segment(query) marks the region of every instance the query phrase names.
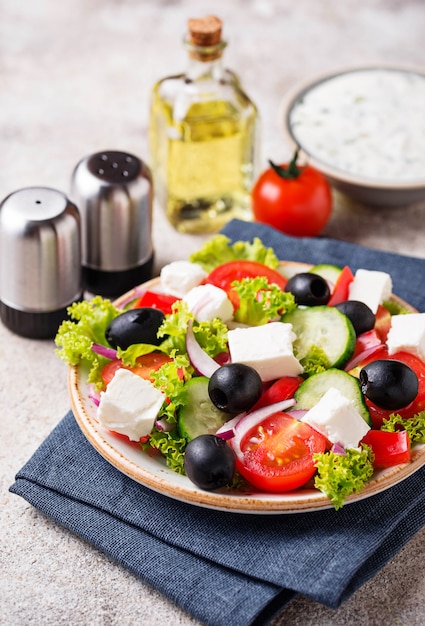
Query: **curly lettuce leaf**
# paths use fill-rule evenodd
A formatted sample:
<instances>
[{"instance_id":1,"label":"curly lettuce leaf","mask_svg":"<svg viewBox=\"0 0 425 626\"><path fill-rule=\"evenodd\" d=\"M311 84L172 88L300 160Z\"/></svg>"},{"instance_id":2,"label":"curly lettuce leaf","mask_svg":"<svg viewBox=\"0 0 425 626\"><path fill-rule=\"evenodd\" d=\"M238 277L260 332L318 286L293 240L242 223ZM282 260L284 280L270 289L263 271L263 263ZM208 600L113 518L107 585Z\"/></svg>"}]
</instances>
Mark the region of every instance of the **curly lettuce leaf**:
<instances>
[{"instance_id":1,"label":"curly lettuce leaf","mask_svg":"<svg viewBox=\"0 0 425 626\"><path fill-rule=\"evenodd\" d=\"M327 356L323 349L317 346L313 345L307 355L300 360L300 362L304 369L304 373L309 376L315 374L320 373L330 368L330 364L331 365Z\"/></svg>"},{"instance_id":2,"label":"curly lettuce leaf","mask_svg":"<svg viewBox=\"0 0 425 626\"><path fill-rule=\"evenodd\" d=\"M224 235L218 234L209 240L196 252L192 254L189 258L191 262L201 265L205 271L209 273L216 267L230 261L241 260L248 260L260 262L274 269L279 265L279 260L271 247L267 248L259 238L254 238L252 243L245 241L237 241L232 244L230 239Z\"/></svg>"},{"instance_id":3,"label":"curly lettuce leaf","mask_svg":"<svg viewBox=\"0 0 425 626\"><path fill-rule=\"evenodd\" d=\"M194 315L189 310L185 302L182 300L174 303L172 313L168 315L158 330L158 338L165 337L160 345L160 349L167 354L186 354L186 337L188 324L190 320L194 321L193 331L200 346L212 357L227 350L227 335L228 329L221 319L217 318L209 321L202 322L198 322L194 320Z\"/></svg>"},{"instance_id":4,"label":"curly lettuce leaf","mask_svg":"<svg viewBox=\"0 0 425 626\"><path fill-rule=\"evenodd\" d=\"M106 329L111 321L122 312L107 299L97 296L89 301L85 300L73 303L68 309L69 320L65 320L59 327L55 339L55 343L57 347L56 353L67 365L77 365L81 363L88 367L88 382L94 384L97 388L102 388L101 372L102 368L109 360L95 353L91 348L94 343L108 346L105 336Z\"/></svg>"},{"instance_id":5,"label":"curly lettuce leaf","mask_svg":"<svg viewBox=\"0 0 425 626\"><path fill-rule=\"evenodd\" d=\"M383 306L388 310L391 315L410 314L411 312L410 310L403 306L400 302L393 300L386 300L383 302Z\"/></svg>"},{"instance_id":6,"label":"curly lettuce leaf","mask_svg":"<svg viewBox=\"0 0 425 626\"><path fill-rule=\"evenodd\" d=\"M411 418L404 418L398 414L391 414L388 418L384 418L381 430L385 431L394 432L401 430L406 430L408 433L410 438L411 444L425 444L425 411L423 411Z\"/></svg>"},{"instance_id":7,"label":"curly lettuce leaf","mask_svg":"<svg viewBox=\"0 0 425 626\"><path fill-rule=\"evenodd\" d=\"M228 328L224 322L219 318L215 318L205 322L196 322L193 326L193 332L200 346L209 356L214 357L223 352L226 352L228 347L227 343L228 339Z\"/></svg>"},{"instance_id":8,"label":"curly lettuce leaf","mask_svg":"<svg viewBox=\"0 0 425 626\"><path fill-rule=\"evenodd\" d=\"M172 313L167 315L165 319L159 328L157 334L158 338L164 338L161 344L161 349L168 354L174 353L181 354L186 354L186 334L189 321L194 319L194 315L189 310L187 304L182 299L173 304L172 309Z\"/></svg>"},{"instance_id":9,"label":"curly lettuce leaf","mask_svg":"<svg viewBox=\"0 0 425 626\"><path fill-rule=\"evenodd\" d=\"M167 398L160 411L158 417L165 418L171 423L176 423L177 419L177 412L180 407L185 405L187 398L187 394L185 382L192 377L194 370L190 364L188 357L185 355L175 355L173 360L164 364L157 370L151 374L151 378L154 385L163 392Z\"/></svg>"},{"instance_id":10,"label":"curly lettuce leaf","mask_svg":"<svg viewBox=\"0 0 425 626\"><path fill-rule=\"evenodd\" d=\"M170 432L160 431L154 427L150 435L148 442L142 445L142 448L146 451L151 447L160 451L165 458L167 466L172 470L180 474L185 474L184 465L184 451L187 443L185 439L181 437L176 429Z\"/></svg>"},{"instance_id":11,"label":"curly lettuce leaf","mask_svg":"<svg viewBox=\"0 0 425 626\"><path fill-rule=\"evenodd\" d=\"M315 487L321 491L330 499L336 510L340 509L343 505L347 496L351 494L360 492L371 477L374 471L373 464L374 456L370 447L366 445L362 444L361 448L348 448L345 454L340 454L333 452L322 453L313 455L317 469L317 474L314 481Z\"/></svg>"},{"instance_id":12,"label":"curly lettuce leaf","mask_svg":"<svg viewBox=\"0 0 425 626\"><path fill-rule=\"evenodd\" d=\"M276 318L296 308L294 297L292 293L282 291L277 285L269 284L266 277L259 276L252 278L246 278L232 283L232 287L238 295L239 299L239 306L235 313L234 318L237 322L254 326L263 325Z\"/></svg>"}]
</instances>

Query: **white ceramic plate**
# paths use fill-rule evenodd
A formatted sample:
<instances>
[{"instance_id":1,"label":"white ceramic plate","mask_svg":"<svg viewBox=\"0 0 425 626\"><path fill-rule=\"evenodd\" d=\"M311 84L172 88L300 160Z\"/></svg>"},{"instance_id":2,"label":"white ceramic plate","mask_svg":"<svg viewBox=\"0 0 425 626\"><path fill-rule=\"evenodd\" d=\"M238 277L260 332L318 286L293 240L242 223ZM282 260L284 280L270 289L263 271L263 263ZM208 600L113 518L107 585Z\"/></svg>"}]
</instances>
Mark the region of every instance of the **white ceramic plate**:
<instances>
[{"instance_id":1,"label":"white ceramic plate","mask_svg":"<svg viewBox=\"0 0 425 626\"><path fill-rule=\"evenodd\" d=\"M227 490L209 492L199 489L186 477L178 474L169 469L162 458L149 456L141 451L137 443L131 443L103 428L97 420L95 403L90 399L86 373L82 367L70 367L68 379L69 391L72 407L76 420L87 439L100 454L117 469L132 479L147 487L164 495L193 505L233 512L261 514L279 514L312 511L333 507L328 498L314 488L302 488L295 491L279 494L264 493L254 490L248 493L231 492ZM416 446L412 451L411 462L375 472L374 476L361 493L350 496L346 499L347 504L372 496L392 486L408 477L425 464L425 446ZM155 288L158 284L158 278L145 283L145 288ZM118 305L124 301L131 300L132 291L117 300ZM296 264L298 272L309 267L303 264ZM284 273L285 263L281 266Z\"/></svg>"}]
</instances>

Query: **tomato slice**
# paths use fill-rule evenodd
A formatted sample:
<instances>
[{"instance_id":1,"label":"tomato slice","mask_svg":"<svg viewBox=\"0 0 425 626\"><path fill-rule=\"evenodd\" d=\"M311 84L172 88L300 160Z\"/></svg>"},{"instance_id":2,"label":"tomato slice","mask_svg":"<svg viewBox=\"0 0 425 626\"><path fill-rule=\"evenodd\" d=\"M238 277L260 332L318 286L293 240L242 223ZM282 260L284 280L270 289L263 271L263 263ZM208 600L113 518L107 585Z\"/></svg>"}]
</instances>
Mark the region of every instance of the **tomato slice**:
<instances>
[{"instance_id":1,"label":"tomato slice","mask_svg":"<svg viewBox=\"0 0 425 626\"><path fill-rule=\"evenodd\" d=\"M361 442L369 445L372 449L375 456L374 462L374 466L379 467L389 467L403 463L409 462L411 457L410 450L410 439L407 431L403 430L395 432L388 432L380 430L374 430L370 429Z\"/></svg>"},{"instance_id":2,"label":"tomato slice","mask_svg":"<svg viewBox=\"0 0 425 626\"><path fill-rule=\"evenodd\" d=\"M399 414L402 418L407 419L412 417L425 409L425 363L418 357L410 353L402 351L388 356L388 350L384 345L381 350L377 351L367 358L358 366L357 370L359 370L365 365L378 359L392 359L401 361L412 368L418 378L419 386L418 393L414 401L407 406L396 411L387 410L377 406L367 398L365 398L370 414L374 429L379 429L382 425L384 419L389 417L393 412Z\"/></svg>"},{"instance_id":3,"label":"tomato slice","mask_svg":"<svg viewBox=\"0 0 425 626\"><path fill-rule=\"evenodd\" d=\"M135 303L133 308L138 308L149 307L161 310L163 312L166 314L172 314L172 306L175 302L179 300L180 298L171 295L154 292L147 290Z\"/></svg>"},{"instance_id":4,"label":"tomato slice","mask_svg":"<svg viewBox=\"0 0 425 626\"><path fill-rule=\"evenodd\" d=\"M215 268L202 283L207 284L212 284L222 289L227 293L236 310L239 305L239 299L236 293L231 286L234 281L239 281L245 278L254 278L258 276L264 276L270 284L277 284L283 291L287 283L287 279L276 270L269 267L259 262L251 261L238 260L225 263Z\"/></svg>"},{"instance_id":5,"label":"tomato slice","mask_svg":"<svg viewBox=\"0 0 425 626\"><path fill-rule=\"evenodd\" d=\"M105 385L108 385L114 376L116 371L121 368L129 370L141 377L148 380L152 371L158 370L164 363L172 361L172 360L169 356L159 352L154 352L137 357L137 365L133 367L125 366L122 363L120 359L112 360L103 367L101 375Z\"/></svg>"},{"instance_id":6,"label":"tomato slice","mask_svg":"<svg viewBox=\"0 0 425 626\"><path fill-rule=\"evenodd\" d=\"M272 384L269 388L265 390L260 398L251 411L285 400L293 398L295 392L303 381L304 379L298 376L284 376Z\"/></svg>"},{"instance_id":7,"label":"tomato slice","mask_svg":"<svg viewBox=\"0 0 425 626\"><path fill-rule=\"evenodd\" d=\"M328 306L334 306L349 299L349 287L354 278L354 276L351 270L348 266L344 266L333 288L331 296L328 302Z\"/></svg>"},{"instance_id":8,"label":"tomato slice","mask_svg":"<svg viewBox=\"0 0 425 626\"><path fill-rule=\"evenodd\" d=\"M276 412L251 429L243 436L236 457L237 468L241 475L255 487L261 490L272 492L282 492L294 490L305 484L313 475L316 469L313 457L314 453L324 452L327 446L327 439L307 424L299 421L284 412ZM231 439L231 446L235 445Z\"/></svg>"}]
</instances>

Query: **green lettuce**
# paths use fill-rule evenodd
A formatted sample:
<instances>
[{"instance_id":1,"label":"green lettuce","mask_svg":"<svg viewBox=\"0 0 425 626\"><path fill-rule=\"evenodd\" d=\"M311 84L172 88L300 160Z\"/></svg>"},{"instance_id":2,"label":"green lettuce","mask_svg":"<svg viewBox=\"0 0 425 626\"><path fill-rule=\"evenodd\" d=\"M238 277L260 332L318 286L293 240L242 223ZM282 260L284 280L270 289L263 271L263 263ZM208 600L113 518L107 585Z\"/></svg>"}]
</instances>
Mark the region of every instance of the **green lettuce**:
<instances>
[{"instance_id":1,"label":"green lettuce","mask_svg":"<svg viewBox=\"0 0 425 626\"><path fill-rule=\"evenodd\" d=\"M165 458L167 466L172 470L180 474L185 474L184 465L184 451L187 443L185 438L181 437L176 429L170 432L161 431L154 427L147 443L142 444L142 449L146 451L151 447L160 451Z\"/></svg>"},{"instance_id":2,"label":"green lettuce","mask_svg":"<svg viewBox=\"0 0 425 626\"><path fill-rule=\"evenodd\" d=\"M58 329L55 339L56 353L67 365L77 365L81 363L88 367L88 382L101 388L102 384L100 373L103 367L109 360L93 352L91 348L94 343L108 346L105 336L106 329L112 320L122 312L114 306L110 300L97 296L90 301L86 300L73 303L67 310L70 319L64 321Z\"/></svg>"},{"instance_id":3,"label":"green lettuce","mask_svg":"<svg viewBox=\"0 0 425 626\"><path fill-rule=\"evenodd\" d=\"M164 364L157 370L151 374L151 378L154 385L164 393L167 399L164 403L158 415L159 418L165 418L171 423L176 423L176 419L178 409L186 404L187 394L185 382L191 378L194 372L187 355L174 355L173 360Z\"/></svg>"},{"instance_id":4,"label":"green lettuce","mask_svg":"<svg viewBox=\"0 0 425 626\"><path fill-rule=\"evenodd\" d=\"M336 510L340 509L343 505L347 496L351 494L360 492L373 474L374 470L373 464L374 456L370 447L364 444L359 448L347 448L344 455L332 452L322 453L313 455L317 469L317 474L314 481L315 487L321 491L330 499Z\"/></svg>"},{"instance_id":5,"label":"green lettuce","mask_svg":"<svg viewBox=\"0 0 425 626\"><path fill-rule=\"evenodd\" d=\"M425 444L425 411L423 411L411 418L404 418L397 414L391 414L388 418L384 418L381 428L384 431L395 432L399 430L405 430L408 432L411 444Z\"/></svg>"},{"instance_id":6,"label":"green lettuce","mask_svg":"<svg viewBox=\"0 0 425 626\"><path fill-rule=\"evenodd\" d=\"M254 238L252 243L245 241L238 241L232 244L230 239L224 235L218 234L213 237L209 240L196 252L192 254L189 258L191 262L201 265L206 272L211 272L214 268L227 262L238 260L247 260L260 262L274 269L279 265L279 261L273 249L264 245L259 238Z\"/></svg>"},{"instance_id":7,"label":"green lettuce","mask_svg":"<svg viewBox=\"0 0 425 626\"><path fill-rule=\"evenodd\" d=\"M164 338L159 348L167 354L186 354L186 334L189 321L193 320L193 331L200 346L212 357L227 350L227 336L228 328L220 318L215 318L209 321L199 322L195 321L193 313L190 312L186 303L182 300L176 302L173 306L172 313L166 316L158 331L158 338Z\"/></svg>"},{"instance_id":8,"label":"green lettuce","mask_svg":"<svg viewBox=\"0 0 425 626\"><path fill-rule=\"evenodd\" d=\"M238 322L254 326L263 325L276 318L296 308L294 297L292 293L282 291L277 285L269 284L266 277L257 276L259 277L247 278L232 283L232 287L238 295L239 299L239 306L235 313L234 319Z\"/></svg>"},{"instance_id":9,"label":"green lettuce","mask_svg":"<svg viewBox=\"0 0 425 626\"><path fill-rule=\"evenodd\" d=\"M320 373L330 368L330 364L331 365L327 356L323 349L317 346L313 345L310 349L307 355L300 360L301 365L303 366L305 375L309 376L315 374Z\"/></svg>"}]
</instances>

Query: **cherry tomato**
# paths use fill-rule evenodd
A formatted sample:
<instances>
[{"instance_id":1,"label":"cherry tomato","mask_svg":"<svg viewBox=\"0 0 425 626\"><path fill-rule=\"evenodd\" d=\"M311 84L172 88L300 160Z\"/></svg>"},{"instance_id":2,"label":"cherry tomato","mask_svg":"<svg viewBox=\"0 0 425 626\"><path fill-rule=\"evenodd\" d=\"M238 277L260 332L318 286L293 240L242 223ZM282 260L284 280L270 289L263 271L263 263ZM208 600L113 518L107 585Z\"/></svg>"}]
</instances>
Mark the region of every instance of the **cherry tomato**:
<instances>
[{"instance_id":1,"label":"cherry tomato","mask_svg":"<svg viewBox=\"0 0 425 626\"><path fill-rule=\"evenodd\" d=\"M332 197L330 185L322 174L311 166L298 167L296 163L298 155L298 150L289 164L278 166L269 161L270 167L261 174L254 185L251 196L253 215L257 221L270 225L289 235L298 236L314 236L320 233L329 221L332 210Z\"/></svg>"},{"instance_id":2,"label":"cherry tomato","mask_svg":"<svg viewBox=\"0 0 425 626\"><path fill-rule=\"evenodd\" d=\"M116 359L111 361L104 366L101 373L102 379L105 385L108 385L114 376L116 371L121 368L126 369L145 379L149 379L152 371L155 371L160 368L163 364L172 360L169 356L158 352L153 352L137 358L137 365L133 367L125 366L122 364L121 360Z\"/></svg>"},{"instance_id":3,"label":"cherry tomato","mask_svg":"<svg viewBox=\"0 0 425 626\"><path fill-rule=\"evenodd\" d=\"M162 311L163 313L168 314L172 313L172 305L180 298L166 294L159 293L147 290L135 303L133 308L140 308L149 307L158 309Z\"/></svg>"},{"instance_id":4,"label":"cherry tomato","mask_svg":"<svg viewBox=\"0 0 425 626\"><path fill-rule=\"evenodd\" d=\"M248 431L241 440L239 449L236 453L236 463L239 473L255 487L264 491L277 492L291 491L305 484L313 475L316 469L312 454L324 452L327 446L327 439L307 424L299 421L284 412L276 412ZM232 448L235 444L231 439Z\"/></svg>"},{"instance_id":5,"label":"cherry tomato","mask_svg":"<svg viewBox=\"0 0 425 626\"><path fill-rule=\"evenodd\" d=\"M374 454L375 458L373 463L375 467L389 467L403 463L409 462L411 457L410 452L410 439L407 431L388 432L380 430L374 430L370 429L361 442L370 446Z\"/></svg>"},{"instance_id":6,"label":"cherry tomato","mask_svg":"<svg viewBox=\"0 0 425 626\"><path fill-rule=\"evenodd\" d=\"M392 355L388 355L388 349L384 346L363 361L358 367L359 369L365 365L379 359L392 359L401 361L412 368L418 377L419 389L415 400L405 407L396 411L388 410L379 407L367 398L365 400L369 410L372 422L374 428L379 429L382 425L384 418L388 418L392 413L396 413L407 419L412 417L425 409L425 364L419 357L407 352L399 352Z\"/></svg>"},{"instance_id":7,"label":"cherry tomato","mask_svg":"<svg viewBox=\"0 0 425 626\"><path fill-rule=\"evenodd\" d=\"M254 278L258 276L264 276L270 284L277 284L283 291L287 283L287 279L276 270L256 261L237 260L225 263L215 268L203 282L208 284L212 284L226 291L235 309L239 307L239 300L238 296L231 286L234 281L239 281L245 278Z\"/></svg>"},{"instance_id":8,"label":"cherry tomato","mask_svg":"<svg viewBox=\"0 0 425 626\"><path fill-rule=\"evenodd\" d=\"M299 376L284 376L273 383L269 388L265 390L260 398L251 411L282 401L293 398L296 391L304 379Z\"/></svg>"}]
</instances>

